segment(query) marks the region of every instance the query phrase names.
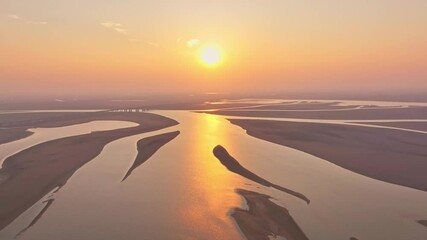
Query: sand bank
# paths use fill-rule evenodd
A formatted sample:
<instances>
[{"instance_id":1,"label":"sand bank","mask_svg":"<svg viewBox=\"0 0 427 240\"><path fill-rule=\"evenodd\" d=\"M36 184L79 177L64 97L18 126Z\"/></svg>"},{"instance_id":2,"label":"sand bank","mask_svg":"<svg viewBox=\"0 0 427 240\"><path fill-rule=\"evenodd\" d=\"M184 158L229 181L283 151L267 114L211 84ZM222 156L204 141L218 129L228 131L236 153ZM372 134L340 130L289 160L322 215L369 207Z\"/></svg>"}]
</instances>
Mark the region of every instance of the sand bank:
<instances>
[{"instance_id":1,"label":"sand bank","mask_svg":"<svg viewBox=\"0 0 427 240\"><path fill-rule=\"evenodd\" d=\"M269 196L246 190L238 189L236 192L242 196L246 201L249 208L248 210L237 208L233 209L231 215L234 219L244 235L249 240L271 240L270 236L277 237L282 237L288 240L308 240L307 236L304 233L292 217L287 209L277 205L269 200Z\"/></svg>"},{"instance_id":2,"label":"sand bank","mask_svg":"<svg viewBox=\"0 0 427 240\"><path fill-rule=\"evenodd\" d=\"M427 220L418 220L417 222L426 227L427 227Z\"/></svg>"},{"instance_id":3,"label":"sand bank","mask_svg":"<svg viewBox=\"0 0 427 240\"><path fill-rule=\"evenodd\" d=\"M6 129L0 129L0 145L6 143L15 141L21 139L25 138L32 135L33 133L29 131L25 128L8 128Z\"/></svg>"},{"instance_id":4,"label":"sand bank","mask_svg":"<svg viewBox=\"0 0 427 240\"><path fill-rule=\"evenodd\" d=\"M33 133L27 130L30 128L45 127L49 127L49 125L56 122L56 126L63 126L75 124L79 124L79 121L75 120L80 119L81 123L88 122L83 120L88 117L87 113L57 112L47 112L45 113L41 112L33 113L29 112L27 113L15 113L5 114L1 116L0 121L0 145L6 143L11 142L31 136ZM93 113L92 116L99 115L99 113ZM55 127L53 124L51 127Z\"/></svg>"},{"instance_id":5,"label":"sand bank","mask_svg":"<svg viewBox=\"0 0 427 240\"><path fill-rule=\"evenodd\" d=\"M109 120L112 121L129 121L139 123L136 113L123 113L115 112L102 111L98 112L68 112L28 113L19 113L3 115L0 119L0 128L5 128L0 130L0 144L1 144L17 140L30 136L32 133L27 130L30 128L51 128L67 126L85 123L95 121ZM2 132L6 133L5 135L1 134Z\"/></svg>"},{"instance_id":6,"label":"sand bank","mask_svg":"<svg viewBox=\"0 0 427 240\"><path fill-rule=\"evenodd\" d=\"M399 128L415 130L422 131L427 131L427 122L371 122L367 123L360 123L362 124L366 124L378 126L394 127ZM359 122L355 122L353 123L357 123Z\"/></svg>"},{"instance_id":7,"label":"sand bank","mask_svg":"<svg viewBox=\"0 0 427 240\"><path fill-rule=\"evenodd\" d=\"M30 223L30 224L19 232L16 236L17 237L22 234L26 231L32 227L42 218L44 214L49 208L53 203L54 201L54 199L50 199L45 201L44 200L45 205L42 209L35 217Z\"/></svg>"},{"instance_id":8,"label":"sand bank","mask_svg":"<svg viewBox=\"0 0 427 240\"><path fill-rule=\"evenodd\" d=\"M172 140L180 134L179 130L178 131L172 132L149 137L142 139L137 142L137 146L138 154L133 164L127 172L122 180L123 181L127 179L132 173L133 169L134 170L146 161L153 155L163 146Z\"/></svg>"},{"instance_id":9,"label":"sand bank","mask_svg":"<svg viewBox=\"0 0 427 240\"><path fill-rule=\"evenodd\" d=\"M297 110L309 110L307 111L314 110L335 110L348 109L360 107L360 105L339 105L340 102L307 102L304 101L300 102L290 103L274 104L268 105L249 108L252 110L292 110L290 111Z\"/></svg>"},{"instance_id":10,"label":"sand bank","mask_svg":"<svg viewBox=\"0 0 427 240\"><path fill-rule=\"evenodd\" d=\"M54 189L63 186L66 182L78 169L101 153L105 145L113 141L121 138L146 132L153 131L178 124L175 120L153 114L145 113L106 113L105 115L101 114L98 118L91 116L83 120L88 122L89 119L100 120L119 120L135 122L139 124L139 126L115 130L94 132L87 134L64 138L50 141L33 146L7 158L3 163L3 167L0 171L0 178L4 179L0 186L0 230L6 226L42 197ZM44 123L50 126L60 126L64 124L60 122L55 122L51 123ZM63 120L69 123L75 120ZM84 121L79 119L78 122Z\"/></svg>"},{"instance_id":11,"label":"sand bank","mask_svg":"<svg viewBox=\"0 0 427 240\"><path fill-rule=\"evenodd\" d=\"M309 204L310 200L307 197L300 193L283 187L270 182L263 178L257 175L243 167L239 162L230 155L224 147L219 145L214 148L213 152L214 154L226 168L230 171L260 184L267 187L272 187L276 189L294 196L303 200Z\"/></svg>"},{"instance_id":12,"label":"sand bank","mask_svg":"<svg viewBox=\"0 0 427 240\"><path fill-rule=\"evenodd\" d=\"M1 116L0 121L0 128L7 127L26 127L30 128L33 127L37 127L42 124L49 122L61 121L73 119L80 118L92 115L98 115L100 112L22 112L20 113L15 113L5 114Z\"/></svg>"},{"instance_id":13,"label":"sand bank","mask_svg":"<svg viewBox=\"0 0 427 240\"><path fill-rule=\"evenodd\" d=\"M259 104L249 103L217 103L205 102L203 103L186 103L170 104L166 104L149 106L148 109L165 110L202 110L219 109L232 108L249 107L258 105Z\"/></svg>"},{"instance_id":14,"label":"sand bank","mask_svg":"<svg viewBox=\"0 0 427 240\"><path fill-rule=\"evenodd\" d=\"M278 121L234 119L230 122L245 129L249 135L268 141L293 148L313 155L352 171L372 178L421 190L427 191L427 176L424 171L427 167L427 135L390 129L374 128L369 128L357 126L314 123L288 122Z\"/></svg>"},{"instance_id":15,"label":"sand bank","mask_svg":"<svg viewBox=\"0 0 427 240\"><path fill-rule=\"evenodd\" d=\"M408 108L370 109L369 108L341 111L334 110L322 111L256 111L244 110L246 111L238 110L240 111L225 110L211 111L206 113L221 115L232 116L263 117L270 118L291 118L314 119L329 119L352 120L383 120L390 119L427 119L427 107L412 107Z\"/></svg>"}]
</instances>

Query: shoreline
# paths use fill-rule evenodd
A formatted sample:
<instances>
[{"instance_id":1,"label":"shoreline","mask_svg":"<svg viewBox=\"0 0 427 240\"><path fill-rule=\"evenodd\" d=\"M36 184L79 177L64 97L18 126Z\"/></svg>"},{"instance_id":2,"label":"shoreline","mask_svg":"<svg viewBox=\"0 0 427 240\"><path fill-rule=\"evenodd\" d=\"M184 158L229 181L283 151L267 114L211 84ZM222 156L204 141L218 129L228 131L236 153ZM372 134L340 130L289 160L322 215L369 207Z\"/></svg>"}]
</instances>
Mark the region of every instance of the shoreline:
<instances>
[{"instance_id":1,"label":"shoreline","mask_svg":"<svg viewBox=\"0 0 427 240\"><path fill-rule=\"evenodd\" d=\"M290 240L308 240L308 238L295 221L287 209L276 204L271 201L269 196L251 191L240 189L236 189L236 192L246 200L248 206L247 210L240 208L233 208L230 216L235 220L236 224L247 240L258 240L263 239L268 240L270 236L281 237Z\"/></svg>"},{"instance_id":2,"label":"shoreline","mask_svg":"<svg viewBox=\"0 0 427 240\"><path fill-rule=\"evenodd\" d=\"M270 110L260 111L241 110L237 111L227 110L205 111L198 111L200 112L218 115L242 117L251 117L274 118L286 118L309 119L332 120L379 120L377 121L392 119L427 119L427 107L410 107L406 108L395 108L373 109L366 108L342 111L338 110L306 111L268 111Z\"/></svg>"},{"instance_id":3,"label":"shoreline","mask_svg":"<svg viewBox=\"0 0 427 240\"><path fill-rule=\"evenodd\" d=\"M291 195L300 199L304 201L308 204L310 203L310 199L309 199L303 194L289 189L270 182L267 180L257 175L249 170L245 168L234 158L229 154L225 148L218 144L213 150L214 155L229 171L239 175L257 183L263 186L270 187L274 188L278 190Z\"/></svg>"},{"instance_id":4,"label":"shoreline","mask_svg":"<svg viewBox=\"0 0 427 240\"><path fill-rule=\"evenodd\" d=\"M352 123L361 124L365 124L377 126L394 127L398 128L414 130L419 131L423 131L427 132L427 122L383 122L377 121L379 122L368 122L370 123L362 122L350 122Z\"/></svg>"},{"instance_id":5,"label":"shoreline","mask_svg":"<svg viewBox=\"0 0 427 240\"><path fill-rule=\"evenodd\" d=\"M3 129L0 129L0 145L7 143L16 141L22 139L26 138L34 134L34 133L25 128L7 128Z\"/></svg>"},{"instance_id":6,"label":"shoreline","mask_svg":"<svg viewBox=\"0 0 427 240\"><path fill-rule=\"evenodd\" d=\"M178 131L171 132L157 135L151 137L143 138L137 142L137 149L138 153L132 165L128 170L122 180L122 182L126 180L130 175L131 177L132 172L154 155L158 150L171 141L177 137L181 133Z\"/></svg>"},{"instance_id":7,"label":"shoreline","mask_svg":"<svg viewBox=\"0 0 427 240\"><path fill-rule=\"evenodd\" d=\"M28 148L9 157L4 161L2 170L0 168L0 176L7 177L0 185L0 226L0 230L6 226L42 197L55 188L64 186L68 179L81 167L99 155L107 144L121 138L147 132L158 130L179 124L176 121L165 117L149 113L123 113L119 115L113 113L109 119L108 115L102 115L108 120L121 120L138 123L140 126L113 130L92 132L92 133L57 139L42 143Z\"/></svg>"},{"instance_id":8,"label":"shoreline","mask_svg":"<svg viewBox=\"0 0 427 240\"><path fill-rule=\"evenodd\" d=\"M231 123L239 126L246 130L247 134L256 138L299 150L315 156L351 171L371 178L420 190L427 191L427 176L424 171L427 167L427 135L390 129L374 128L367 128L358 126L315 123L291 122L260 120L230 119Z\"/></svg>"},{"instance_id":9,"label":"shoreline","mask_svg":"<svg viewBox=\"0 0 427 240\"><path fill-rule=\"evenodd\" d=\"M52 128L69 126L86 123L94 121L110 120L111 121L128 121L138 123L138 120L125 114L133 114L131 113L119 113L103 111L98 112L70 112L30 113L14 113L3 116L0 120L0 145L23 139L34 134L28 130L34 128Z\"/></svg>"}]
</instances>

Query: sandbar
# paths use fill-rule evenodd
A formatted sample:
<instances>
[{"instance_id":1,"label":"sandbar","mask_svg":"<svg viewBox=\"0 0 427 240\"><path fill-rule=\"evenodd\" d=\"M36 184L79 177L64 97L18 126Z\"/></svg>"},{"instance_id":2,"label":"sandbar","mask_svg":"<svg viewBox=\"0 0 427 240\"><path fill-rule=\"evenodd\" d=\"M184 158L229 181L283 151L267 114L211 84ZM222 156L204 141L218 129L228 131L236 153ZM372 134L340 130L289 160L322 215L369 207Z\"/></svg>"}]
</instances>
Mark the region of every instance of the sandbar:
<instances>
[{"instance_id":1,"label":"sandbar","mask_svg":"<svg viewBox=\"0 0 427 240\"><path fill-rule=\"evenodd\" d=\"M129 169L123 178L122 181L126 180L132 173L135 169L145 162L153 155L162 147L166 144L171 141L179 135L181 133L178 131L174 131L176 132L173 132L157 135L150 137L144 138L142 139L137 142L137 146L138 154L133 164Z\"/></svg>"},{"instance_id":2,"label":"sandbar","mask_svg":"<svg viewBox=\"0 0 427 240\"><path fill-rule=\"evenodd\" d=\"M276 204L271 201L269 196L251 191L241 189L237 189L236 192L242 196L246 201L249 208L250 209L246 210L239 208L234 208L231 214L231 216L236 222L242 232L248 240L271 240L270 236L278 237L282 237L288 240L308 240L308 238L292 217L287 209Z\"/></svg>"},{"instance_id":3,"label":"sandbar","mask_svg":"<svg viewBox=\"0 0 427 240\"><path fill-rule=\"evenodd\" d=\"M261 120L230 119L231 123L239 126L246 130L248 134L254 137L302 151L318 157L354 172L376 179L391 183L427 191L427 175L425 171L427 167L427 134L388 129L336 124L292 122Z\"/></svg>"},{"instance_id":4,"label":"sandbar","mask_svg":"<svg viewBox=\"0 0 427 240\"><path fill-rule=\"evenodd\" d=\"M237 111L227 110L221 110L206 112L207 113L220 115L233 116L254 117L277 118L290 118L313 119L321 119L358 120L377 120L400 119L427 119L427 107L410 107L408 108L394 108L372 109L367 108L350 110L345 111L332 109L324 111L259 111L241 110Z\"/></svg>"},{"instance_id":5,"label":"sandbar","mask_svg":"<svg viewBox=\"0 0 427 240\"><path fill-rule=\"evenodd\" d=\"M299 198L309 204L310 200L304 195L298 192L291 190L270 182L267 180L259 176L245 168L234 158L230 155L224 147L218 145L214 148L213 152L216 158L230 171L244 177L257 183L267 187L271 187Z\"/></svg>"},{"instance_id":6,"label":"sandbar","mask_svg":"<svg viewBox=\"0 0 427 240\"><path fill-rule=\"evenodd\" d=\"M42 143L26 149L18 153L7 158L4 162L0 174L0 178L4 180L0 184L0 230L6 226L41 198L54 189L58 187L62 187L73 174L81 167L101 153L102 150L106 144L121 138L146 132L158 130L178 124L176 121L162 116L148 113L103 113L97 118L94 116L90 116L86 119L70 120L72 122L79 122L92 120L120 120L134 122L140 124L135 127L105 131L99 131L86 134L58 139ZM46 123L48 126L59 126L63 124L58 122Z\"/></svg>"},{"instance_id":7,"label":"sandbar","mask_svg":"<svg viewBox=\"0 0 427 240\"><path fill-rule=\"evenodd\" d=\"M355 123L366 124L378 126L382 126L399 128L408 129L412 130L425 131L427 132L427 121L425 122L405 122L401 121L403 122L368 122L370 123L362 122L353 122Z\"/></svg>"}]
</instances>

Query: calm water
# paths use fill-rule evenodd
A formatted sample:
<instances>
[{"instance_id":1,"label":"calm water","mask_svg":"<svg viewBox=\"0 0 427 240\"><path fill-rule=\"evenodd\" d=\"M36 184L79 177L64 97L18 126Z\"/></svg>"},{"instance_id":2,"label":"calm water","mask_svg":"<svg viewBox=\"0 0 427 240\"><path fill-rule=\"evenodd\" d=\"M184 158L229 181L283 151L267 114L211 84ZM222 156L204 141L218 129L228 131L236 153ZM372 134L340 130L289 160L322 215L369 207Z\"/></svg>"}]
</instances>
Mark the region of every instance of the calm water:
<instances>
[{"instance_id":1,"label":"calm water","mask_svg":"<svg viewBox=\"0 0 427 240\"><path fill-rule=\"evenodd\" d=\"M12 155L29 147L37 144L43 142L49 141L55 139L85 134L89 133L93 131L102 131L137 126L137 124L135 123L120 121L93 121L87 123L72 125L63 127L53 128L39 128L29 129L33 134L26 138L0 145L0 167L8 156Z\"/></svg>"},{"instance_id":2,"label":"calm water","mask_svg":"<svg viewBox=\"0 0 427 240\"><path fill-rule=\"evenodd\" d=\"M46 204L43 200L54 199L53 203L34 226L19 235L18 239L31 240L62 239L238 239L242 236L228 215L230 209L246 205L234 191L238 187L272 195L275 202L287 208L303 230L310 239L348 239L353 236L362 239L427 239L427 229L414 221L427 218L427 193L421 191L377 181L351 172L308 154L289 148L277 145L248 136L240 127L230 124L224 117L183 111L156 111L154 112L178 120L180 125L159 131L129 137L110 143L98 157L83 167L56 193L48 195L0 233L0 239L10 239L27 226ZM285 193L263 187L230 172L213 156L212 149L219 144L223 145L243 166L270 181L305 194L311 201L310 205ZM126 181L120 182L136 156L136 142L142 138L179 129L181 134L162 148L145 163L135 170Z\"/></svg>"}]
</instances>

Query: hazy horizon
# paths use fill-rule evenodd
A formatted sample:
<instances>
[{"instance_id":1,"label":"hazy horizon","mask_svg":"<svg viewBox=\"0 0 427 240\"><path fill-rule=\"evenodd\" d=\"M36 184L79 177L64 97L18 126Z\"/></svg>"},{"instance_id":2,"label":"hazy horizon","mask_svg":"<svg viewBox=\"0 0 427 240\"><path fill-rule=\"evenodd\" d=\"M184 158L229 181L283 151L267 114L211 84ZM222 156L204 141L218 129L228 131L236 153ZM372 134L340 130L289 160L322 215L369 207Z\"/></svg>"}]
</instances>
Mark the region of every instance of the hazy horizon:
<instances>
[{"instance_id":1,"label":"hazy horizon","mask_svg":"<svg viewBox=\"0 0 427 240\"><path fill-rule=\"evenodd\" d=\"M71 2L55 1L18 1L6 0L0 2L0 53L0 73L1 93L4 97L51 96L106 96L135 95L149 93L195 93L218 92L232 93L269 92L347 92L354 94L397 93L422 93L427 91L427 2L422 0L406 1L341 1L335 0L318 2L300 1L170 1L75 1ZM198 60L200 47L214 43L221 53L221 63L214 67L207 67Z\"/></svg>"}]
</instances>

